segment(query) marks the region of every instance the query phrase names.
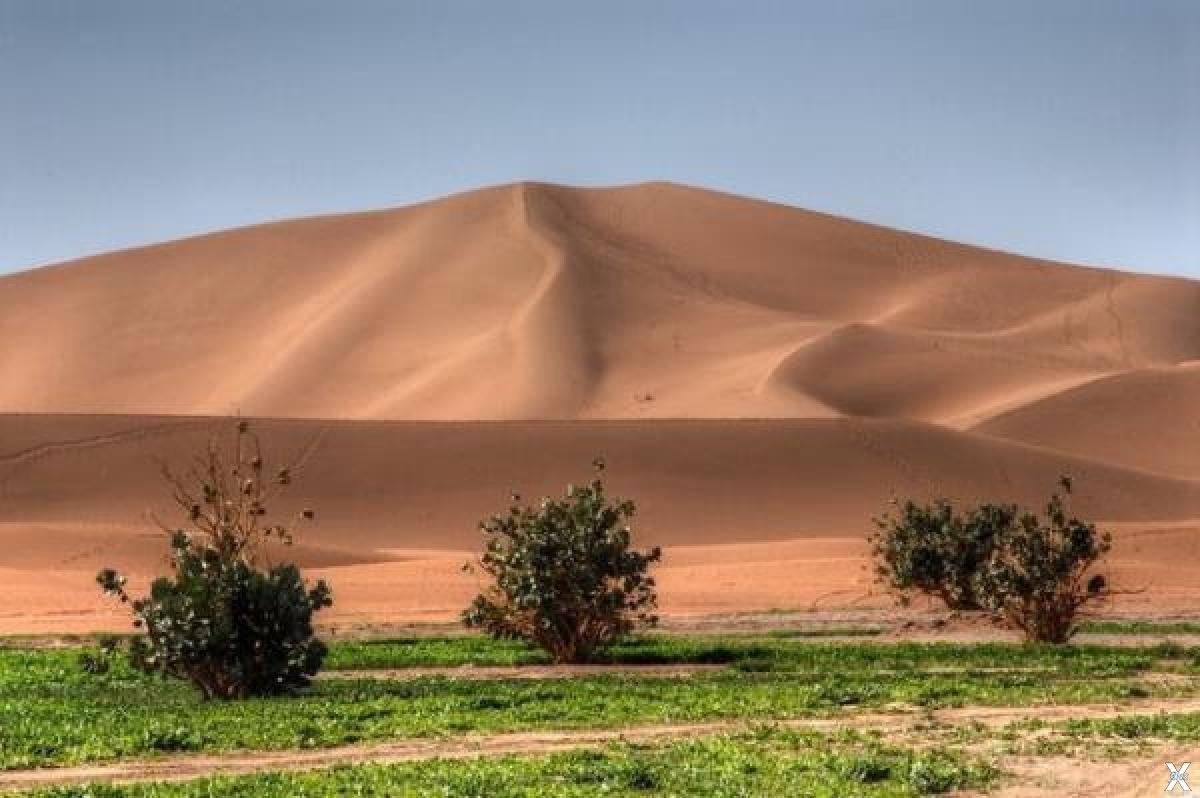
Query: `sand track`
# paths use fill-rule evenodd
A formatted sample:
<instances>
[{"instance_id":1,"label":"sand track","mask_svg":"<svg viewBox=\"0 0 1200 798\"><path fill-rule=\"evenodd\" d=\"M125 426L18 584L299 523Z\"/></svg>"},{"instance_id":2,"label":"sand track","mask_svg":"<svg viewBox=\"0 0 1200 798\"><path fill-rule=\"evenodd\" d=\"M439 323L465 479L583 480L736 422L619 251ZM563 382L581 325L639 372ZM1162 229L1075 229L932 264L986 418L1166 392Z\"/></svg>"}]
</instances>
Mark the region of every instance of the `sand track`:
<instances>
[{"instance_id":1,"label":"sand track","mask_svg":"<svg viewBox=\"0 0 1200 798\"><path fill-rule=\"evenodd\" d=\"M454 759L512 755L534 755L604 745L618 741L649 742L691 738L749 730L763 723L781 728L832 732L844 729L874 729L896 736L912 730L913 726L935 723L948 725L981 724L992 729L1021 720L1036 719L1049 722L1163 712L1187 713L1200 711L1200 699L1128 703L1124 705L1045 706L1020 708L975 707L917 712L869 713L849 712L836 717L764 721L760 723L737 721L629 727L618 729L529 732L488 735L467 734L454 739L418 740L414 739L313 750L240 752L212 755L184 754L112 763L55 768L0 771L0 792L89 783L179 782L220 775L235 775L271 771L299 771L353 764L388 764L438 758Z\"/></svg>"}]
</instances>

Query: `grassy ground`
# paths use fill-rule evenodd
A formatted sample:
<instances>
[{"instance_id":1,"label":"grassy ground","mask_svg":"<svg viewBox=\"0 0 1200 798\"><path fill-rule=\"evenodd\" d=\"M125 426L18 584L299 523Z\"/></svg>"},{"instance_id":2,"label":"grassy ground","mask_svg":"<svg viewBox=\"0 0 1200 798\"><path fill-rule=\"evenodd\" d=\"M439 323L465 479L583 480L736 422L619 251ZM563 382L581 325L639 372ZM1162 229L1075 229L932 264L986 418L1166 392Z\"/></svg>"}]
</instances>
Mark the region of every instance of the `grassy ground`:
<instances>
[{"instance_id":1,"label":"grassy ground","mask_svg":"<svg viewBox=\"0 0 1200 798\"><path fill-rule=\"evenodd\" d=\"M1110 758L1118 761L1144 754L1137 742L1200 742L1200 714L1141 715L1051 724L1026 720L1001 729L957 728L917 730L900 740L883 741L876 732L796 732L764 727L751 732L645 745L613 744L603 748L534 756L509 756L490 759L436 760L396 765L362 765L303 773L267 773L250 776L208 778L181 784L70 787L21 793L22 798L199 798L203 796L288 796L445 796L503 798L522 796L763 796L921 796L964 788L984 791L1013 781L996 752L1032 757Z\"/></svg>"},{"instance_id":2,"label":"grassy ground","mask_svg":"<svg viewBox=\"0 0 1200 798\"><path fill-rule=\"evenodd\" d=\"M796 626L782 624L756 630L735 630L732 626L716 624L717 631L708 633L695 629L672 629L667 623L661 635L693 638L697 636L717 636L726 638L809 639L874 638L890 632L896 624L885 620L875 622L854 623L822 621ZM1200 636L1200 620L1151 620L1098 619L1084 622L1079 631L1085 635L1163 636L1170 635ZM462 634L455 624L438 623L434 624L407 624L400 630L385 626L342 629L329 636L340 641L351 641L392 636L400 636L437 639L474 637ZM0 649L78 647L96 644L98 639L115 635L82 634L0 635ZM797 615L802 613L779 610L779 615ZM771 613L754 613L754 617L770 617ZM539 661L534 654L530 662ZM740 616L729 616L736 621Z\"/></svg>"},{"instance_id":3,"label":"grassy ground","mask_svg":"<svg viewBox=\"0 0 1200 798\"><path fill-rule=\"evenodd\" d=\"M233 797L290 798L297 796L452 796L497 798L539 796L634 796L657 795L709 797L731 796L773 798L784 795L901 797L934 794L961 787L986 787L996 776L992 770L950 751L923 751L890 746L863 735L848 733L832 736L765 729L757 732L643 746L617 744L598 750L586 750L540 756L454 761L441 760L386 766L355 766L315 772L212 779L176 785L64 788L28 794L40 798L188 798L217 795Z\"/></svg>"},{"instance_id":4,"label":"grassy ground","mask_svg":"<svg viewBox=\"0 0 1200 798\"><path fill-rule=\"evenodd\" d=\"M654 637L635 640L612 651L612 660L622 662L724 662L730 669L683 678L654 678L607 675L565 680L470 681L436 677L397 680L329 679L295 696L230 703L202 701L188 686L141 675L118 661L107 674L82 673L77 650L0 651L0 768L102 761L172 751L271 750L327 746L400 737L542 729L591 728L728 719L761 721L820 714L848 706L879 708L895 703L928 706L1082 703L1197 693L1192 679L1145 680L1151 671L1195 672L1190 652L1171 646L1149 648L1047 647L1000 644L962 645L940 644L805 643L782 640ZM537 662L540 656L517 645L475 638L421 639L334 645L330 667L353 668Z\"/></svg>"},{"instance_id":5,"label":"grassy ground","mask_svg":"<svg viewBox=\"0 0 1200 798\"><path fill-rule=\"evenodd\" d=\"M745 671L914 670L934 668L982 669L1017 668L1074 671L1087 675L1126 674L1154 667L1162 658L1185 658L1186 650L1168 643L1151 647L1059 646L1001 643L901 643L792 641L786 638L703 635L694 636L648 635L634 638L611 648L602 661L617 664L726 664ZM487 666L547 664L545 653L514 641L497 641L478 636L466 637L415 637L387 640L333 643L325 666L331 670L344 670L466 665Z\"/></svg>"}]
</instances>

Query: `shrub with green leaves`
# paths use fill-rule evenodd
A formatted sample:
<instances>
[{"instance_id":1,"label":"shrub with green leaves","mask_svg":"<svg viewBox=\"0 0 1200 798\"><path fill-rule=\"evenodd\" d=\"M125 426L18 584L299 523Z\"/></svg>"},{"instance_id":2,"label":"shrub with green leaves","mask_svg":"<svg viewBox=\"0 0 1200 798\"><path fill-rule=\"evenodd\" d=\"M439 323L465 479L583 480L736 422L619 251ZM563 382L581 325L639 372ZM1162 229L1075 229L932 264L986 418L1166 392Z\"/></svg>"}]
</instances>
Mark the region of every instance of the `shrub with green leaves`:
<instances>
[{"instance_id":1,"label":"shrub with green leaves","mask_svg":"<svg viewBox=\"0 0 1200 798\"><path fill-rule=\"evenodd\" d=\"M1044 519L1031 512L1024 512L1004 536L1004 543L987 563L980 576L981 589L991 609L1000 614L1030 640L1059 643L1068 641L1078 629L1078 616L1084 605L1103 597L1108 589L1105 576L1093 572L1093 568L1111 548L1111 534L1098 532L1095 525L1069 515L1064 497L1071 494L1072 481L1064 476L1059 480L1063 493L1053 493L1046 506Z\"/></svg>"},{"instance_id":2,"label":"shrub with green leaves","mask_svg":"<svg viewBox=\"0 0 1200 798\"><path fill-rule=\"evenodd\" d=\"M113 663L119 655L121 641L118 637L110 635L102 635L97 639L95 648L90 647L79 652L79 667L85 673L96 675L108 674Z\"/></svg>"},{"instance_id":3,"label":"shrub with green leaves","mask_svg":"<svg viewBox=\"0 0 1200 798\"><path fill-rule=\"evenodd\" d=\"M605 464L597 459L595 478L585 486L568 485L563 500L543 499L537 508L521 505L517 495L506 516L493 516L480 524L488 542L477 567L492 580L492 585L476 598L462 616L467 627L483 629L498 638L521 639L543 648L554 662L584 662L640 625L654 625L657 596L649 568L661 559L661 550L656 547L641 552L632 548L632 532L627 522L635 515L635 504L627 500L609 501L600 477Z\"/></svg>"},{"instance_id":4,"label":"shrub with green leaves","mask_svg":"<svg viewBox=\"0 0 1200 798\"><path fill-rule=\"evenodd\" d=\"M946 498L924 506L907 501L898 517L887 515L876 521L876 529L870 537L879 578L904 597L913 590L940 597L951 609L986 609L998 615L1032 641L1064 643L1078 630L1078 617L1084 606L1106 594L1106 578L1092 570L1111 548L1111 535L1098 532L1095 525L1068 515L1065 498L1072 492L1071 479L1060 477L1061 493L1053 493L1046 506L1045 518L1012 505L983 504L959 514Z\"/></svg>"},{"instance_id":5,"label":"shrub with green leaves","mask_svg":"<svg viewBox=\"0 0 1200 798\"><path fill-rule=\"evenodd\" d=\"M208 698L230 699L282 693L305 685L319 669L327 649L315 636L312 621L314 613L332 604L330 589L322 580L309 589L295 565L260 563L265 543L274 540L290 545L294 523L313 516L306 509L290 524L266 523L266 502L291 481L290 469L281 469L273 479L267 479L259 441L244 422L238 422L231 454L227 456L213 440L186 475L176 475L164 466L163 471L193 530L169 529L172 574L153 581L148 596L134 599L126 592L126 578L109 568L96 576L104 591L131 605L135 626L145 632L130 643L131 662L141 669L189 680Z\"/></svg>"},{"instance_id":6,"label":"shrub with green leaves","mask_svg":"<svg viewBox=\"0 0 1200 798\"><path fill-rule=\"evenodd\" d=\"M908 500L895 517L889 513L875 520L876 529L869 538L879 578L906 601L909 592L914 590L940 598L951 610L982 610L986 604L978 593L978 576L992 555L998 542L1017 517L1017 508L1012 505L985 504L960 514L948 500L940 499L924 506Z\"/></svg>"}]
</instances>

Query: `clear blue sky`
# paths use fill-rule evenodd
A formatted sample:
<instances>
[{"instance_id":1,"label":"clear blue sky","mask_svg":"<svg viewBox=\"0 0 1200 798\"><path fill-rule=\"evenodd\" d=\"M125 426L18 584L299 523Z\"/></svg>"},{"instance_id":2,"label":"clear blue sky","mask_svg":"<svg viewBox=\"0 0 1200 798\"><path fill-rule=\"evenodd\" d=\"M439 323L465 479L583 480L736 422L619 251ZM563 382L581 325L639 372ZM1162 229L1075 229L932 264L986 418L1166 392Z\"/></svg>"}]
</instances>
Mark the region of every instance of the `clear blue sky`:
<instances>
[{"instance_id":1,"label":"clear blue sky","mask_svg":"<svg viewBox=\"0 0 1200 798\"><path fill-rule=\"evenodd\" d=\"M1045 257L1200 277L1200 0L898 0L801 2L606 0L370 2L122 0L0 0L0 272L116 248L277 218L398 205L478 186L526 178L588 185L666 179L728 190L936 235Z\"/></svg>"}]
</instances>

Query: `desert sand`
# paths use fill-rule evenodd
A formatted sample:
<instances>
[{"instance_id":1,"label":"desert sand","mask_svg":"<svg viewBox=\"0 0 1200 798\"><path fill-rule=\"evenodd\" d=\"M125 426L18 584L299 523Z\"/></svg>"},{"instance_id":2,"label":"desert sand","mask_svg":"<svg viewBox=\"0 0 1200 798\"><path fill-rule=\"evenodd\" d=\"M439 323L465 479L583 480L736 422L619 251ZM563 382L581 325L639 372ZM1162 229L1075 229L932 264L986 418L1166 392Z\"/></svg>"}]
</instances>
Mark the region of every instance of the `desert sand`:
<instances>
[{"instance_id":1,"label":"desert sand","mask_svg":"<svg viewBox=\"0 0 1200 798\"><path fill-rule=\"evenodd\" d=\"M268 224L73 261L0 278L0 633L124 629L127 616L99 595L92 579L98 566L119 566L143 581L164 566L164 539L147 514L171 518L155 458L178 464L235 415L254 419L272 460L299 462L298 477L280 512L311 505L318 514L290 555L334 584L337 623L452 618L478 585L458 568L479 546L478 519L506 507L513 489L533 499L589 477L592 458L606 458L612 491L639 502L638 539L667 547L659 586L665 614L888 606L867 571L865 536L892 496L992 498L1039 504L1064 471L1077 478L1076 508L1117 534L1111 564L1119 585L1138 592L1121 598L1117 611L1164 613L1200 608L1200 584L1191 565L1200 553L1200 283L1024 258L672 183L594 190L517 183L405 208Z\"/></svg>"}]
</instances>

